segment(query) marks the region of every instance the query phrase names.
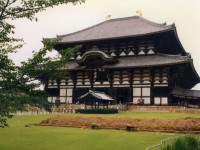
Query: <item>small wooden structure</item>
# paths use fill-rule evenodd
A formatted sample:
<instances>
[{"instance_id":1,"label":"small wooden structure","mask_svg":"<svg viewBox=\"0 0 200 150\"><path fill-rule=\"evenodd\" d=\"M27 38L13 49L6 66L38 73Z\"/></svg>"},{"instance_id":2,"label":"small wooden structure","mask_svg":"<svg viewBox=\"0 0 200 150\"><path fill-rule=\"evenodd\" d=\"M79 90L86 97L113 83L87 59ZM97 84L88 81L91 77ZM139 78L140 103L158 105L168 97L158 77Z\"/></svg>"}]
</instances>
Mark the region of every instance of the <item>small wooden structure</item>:
<instances>
[{"instance_id":1,"label":"small wooden structure","mask_svg":"<svg viewBox=\"0 0 200 150\"><path fill-rule=\"evenodd\" d=\"M138 131L138 127L136 126L134 126L130 124L126 124L126 130L129 131Z\"/></svg>"},{"instance_id":2,"label":"small wooden structure","mask_svg":"<svg viewBox=\"0 0 200 150\"><path fill-rule=\"evenodd\" d=\"M174 88L171 93L172 97L173 95L173 100L176 101L177 101L177 102L180 106L191 107L196 108L200 108L200 91L187 89L175 88Z\"/></svg>"},{"instance_id":3,"label":"small wooden structure","mask_svg":"<svg viewBox=\"0 0 200 150\"><path fill-rule=\"evenodd\" d=\"M78 98L79 102L80 103L81 103L85 104L85 108L87 108L87 105L91 105L92 110L93 108L97 109L95 108L100 108L100 106L103 106L104 109L106 107L108 110L108 106L110 102L114 101L114 99L107 95L103 92L89 90L89 92L87 92L87 93L83 95Z\"/></svg>"},{"instance_id":4,"label":"small wooden structure","mask_svg":"<svg viewBox=\"0 0 200 150\"><path fill-rule=\"evenodd\" d=\"M100 129L101 124L93 123L91 123L90 127L93 129Z\"/></svg>"}]
</instances>

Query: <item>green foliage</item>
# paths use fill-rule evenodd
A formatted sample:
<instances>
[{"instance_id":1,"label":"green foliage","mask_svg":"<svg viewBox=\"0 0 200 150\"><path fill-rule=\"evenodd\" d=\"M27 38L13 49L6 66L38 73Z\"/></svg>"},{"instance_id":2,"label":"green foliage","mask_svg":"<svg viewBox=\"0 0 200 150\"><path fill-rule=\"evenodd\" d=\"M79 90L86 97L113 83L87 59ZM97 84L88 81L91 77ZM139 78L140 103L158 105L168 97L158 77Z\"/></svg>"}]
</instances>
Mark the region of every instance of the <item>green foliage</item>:
<instances>
[{"instance_id":1,"label":"green foliage","mask_svg":"<svg viewBox=\"0 0 200 150\"><path fill-rule=\"evenodd\" d=\"M181 137L177 139L170 145L166 145L160 149L163 150L200 150L200 141L196 138L194 136L190 136L188 135L184 137Z\"/></svg>"},{"instance_id":2,"label":"green foliage","mask_svg":"<svg viewBox=\"0 0 200 150\"><path fill-rule=\"evenodd\" d=\"M60 5L61 4L71 3L75 4L78 2L84 2L84 0L1 0L0 3L1 13L0 17L3 19L11 18L12 19L24 18L23 17L33 20L31 19L34 19L34 15L39 12L44 11L46 8Z\"/></svg>"},{"instance_id":3,"label":"green foliage","mask_svg":"<svg viewBox=\"0 0 200 150\"><path fill-rule=\"evenodd\" d=\"M76 113L91 114L113 114L118 113L118 109L76 109L75 111Z\"/></svg>"},{"instance_id":4,"label":"green foliage","mask_svg":"<svg viewBox=\"0 0 200 150\"><path fill-rule=\"evenodd\" d=\"M55 57L51 58L47 56L47 52L51 52L55 44L60 39L54 39L50 40L46 39L43 42L45 47L38 51L33 53L33 58L31 58L26 62L22 62L21 66L15 66L13 62L9 57L9 54L17 52L17 50L23 46L23 39L14 38L13 36L15 27L12 23L12 21L21 18L26 18L32 20L37 20L34 15L40 12L46 10L47 8L56 6L61 4L74 3L72 4L81 3L85 0L0 0L0 127L7 127L6 118L10 118L18 110L23 110L25 104L33 105L39 107L44 107L47 111L51 106L47 101L47 95L36 92L35 89L44 84L47 83L48 79L53 78L59 82L59 80L67 76L67 73L62 71L62 69L69 59L80 46L76 46L75 48L70 48L66 50L61 50L59 54Z\"/></svg>"},{"instance_id":5,"label":"green foliage","mask_svg":"<svg viewBox=\"0 0 200 150\"><path fill-rule=\"evenodd\" d=\"M4 117L0 117L0 128L3 128L8 126L8 124L6 120L8 120Z\"/></svg>"}]
</instances>

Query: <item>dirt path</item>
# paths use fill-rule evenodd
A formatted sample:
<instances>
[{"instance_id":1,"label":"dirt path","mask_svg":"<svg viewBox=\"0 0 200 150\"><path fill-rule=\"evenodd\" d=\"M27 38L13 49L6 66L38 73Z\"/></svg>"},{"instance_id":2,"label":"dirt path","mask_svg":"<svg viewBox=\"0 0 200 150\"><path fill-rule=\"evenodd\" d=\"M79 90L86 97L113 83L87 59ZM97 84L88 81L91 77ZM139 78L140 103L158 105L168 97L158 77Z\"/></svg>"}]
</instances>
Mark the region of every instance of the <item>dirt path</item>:
<instances>
[{"instance_id":1,"label":"dirt path","mask_svg":"<svg viewBox=\"0 0 200 150\"><path fill-rule=\"evenodd\" d=\"M171 132L179 132L196 133L200 133L200 118L192 118L172 119L137 119L125 117L117 118L97 117L90 117L70 116L56 116L58 117L48 119L41 122L40 125L49 126L54 126L71 127L90 128L91 123L93 123L100 124L100 128L107 129L124 129L126 128L126 124L130 124L139 128L139 130L144 131L150 131Z\"/></svg>"}]
</instances>

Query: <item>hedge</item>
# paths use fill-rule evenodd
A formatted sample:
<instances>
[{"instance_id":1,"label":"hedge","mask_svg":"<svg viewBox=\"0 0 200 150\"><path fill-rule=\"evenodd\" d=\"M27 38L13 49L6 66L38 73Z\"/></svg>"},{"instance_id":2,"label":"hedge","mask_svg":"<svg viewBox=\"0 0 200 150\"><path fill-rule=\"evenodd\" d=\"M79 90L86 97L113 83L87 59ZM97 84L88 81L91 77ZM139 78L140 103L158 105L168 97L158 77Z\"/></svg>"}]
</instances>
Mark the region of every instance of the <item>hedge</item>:
<instances>
[{"instance_id":1,"label":"hedge","mask_svg":"<svg viewBox=\"0 0 200 150\"><path fill-rule=\"evenodd\" d=\"M188 135L184 137L180 137L173 142L173 143L168 145L164 145L164 147L161 147L161 150L200 150L200 141L196 138L190 135Z\"/></svg>"},{"instance_id":2,"label":"hedge","mask_svg":"<svg viewBox=\"0 0 200 150\"><path fill-rule=\"evenodd\" d=\"M113 114L118 113L118 109L76 109L75 112L76 113L91 114Z\"/></svg>"}]
</instances>

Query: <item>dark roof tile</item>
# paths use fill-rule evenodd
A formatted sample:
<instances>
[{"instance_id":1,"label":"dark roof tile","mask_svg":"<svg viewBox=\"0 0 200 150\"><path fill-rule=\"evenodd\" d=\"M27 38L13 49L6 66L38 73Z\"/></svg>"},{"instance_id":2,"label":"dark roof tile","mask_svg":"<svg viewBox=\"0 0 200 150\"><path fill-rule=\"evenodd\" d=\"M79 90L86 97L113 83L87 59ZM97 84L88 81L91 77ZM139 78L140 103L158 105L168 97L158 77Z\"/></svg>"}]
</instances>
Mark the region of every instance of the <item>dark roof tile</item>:
<instances>
[{"instance_id":1,"label":"dark roof tile","mask_svg":"<svg viewBox=\"0 0 200 150\"><path fill-rule=\"evenodd\" d=\"M163 32L167 30L172 29L175 25L158 24L147 20L141 17L135 16L131 17L114 19L109 20L98 24L80 31L69 34L57 36L61 38L60 44L61 43L69 43L86 41L95 40L107 39L114 38L120 38L124 37L137 36L141 35L154 33L159 32Z\"/></svg>"},{"instance_id":2,"label":"dark roof tile","mask_svg":"<svg viewBox=\"0 0 200 150\"><path fill-rule=\"evenodd\" d=\"M177 96L189 97L196 98L200 98L200 91L196 90L182 89L176 88L172 90L171 94Z\"/></svg>"},{"instance_id":3,"label":"dark roof tile","mask_svg":"<svg viewBox=\"0 0 200 150\"><path fill-rule=\"evenodd\" d=\"M117 60L120 62L112 65L107 65L103 67L107 68L130 68L145 67L169 65L183 63L190 61L192 59L186 56L177 56L167 55L159 54L157 55L151 55L147 56L143 55L144 56L130 57L122 57Z\"/></svg>"}]
</instances>

